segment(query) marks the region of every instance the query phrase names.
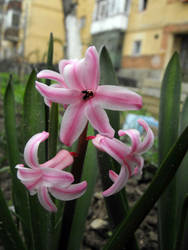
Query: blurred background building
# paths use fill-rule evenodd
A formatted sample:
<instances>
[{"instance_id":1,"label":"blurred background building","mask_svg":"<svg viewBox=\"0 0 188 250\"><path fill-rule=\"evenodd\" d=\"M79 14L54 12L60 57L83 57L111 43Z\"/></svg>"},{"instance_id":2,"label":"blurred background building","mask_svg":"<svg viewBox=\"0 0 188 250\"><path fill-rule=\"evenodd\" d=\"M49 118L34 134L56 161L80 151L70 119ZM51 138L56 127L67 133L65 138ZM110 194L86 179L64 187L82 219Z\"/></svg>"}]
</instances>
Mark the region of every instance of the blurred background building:
<instances>
[{"instance_id":1,"label":"blurred background building","mask_svg":"<svg viewBox=\"0 0 188 250\"><path fill-rule=\"evenodd\" d=\"M157 114L160 83L166 64L174 51L178 51L180 55L183 79L183 96L188 93L188 59L188 0L78 0L0 0L0 60L15 58L19 61L26 63L34 63L43 62L46 56L49 36L50 32L53 32L55 40L54 53L54 62L56 63L64 57L67 58L82 57L85 51L88 46L94 44L99 51L101 45L105 45L109 50L112 61L117 72L120 84L141 89L145 104L152 113Z\"/></svg>"}]
</instances>

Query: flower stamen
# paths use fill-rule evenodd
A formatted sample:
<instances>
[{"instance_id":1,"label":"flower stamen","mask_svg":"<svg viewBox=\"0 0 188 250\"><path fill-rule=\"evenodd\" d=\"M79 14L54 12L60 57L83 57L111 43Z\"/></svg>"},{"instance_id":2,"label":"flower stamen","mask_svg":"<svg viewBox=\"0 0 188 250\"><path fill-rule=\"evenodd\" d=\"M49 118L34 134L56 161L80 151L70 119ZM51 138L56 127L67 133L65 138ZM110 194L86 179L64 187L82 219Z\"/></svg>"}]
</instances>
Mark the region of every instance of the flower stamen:
<instances>
[{"instance_id":1,"label":"flower stamen","mask_svg":"<svg viewBox=\"0 0 188 250\"><path fill-rule=\"evenodd\" d=\"M92 98L94 96L93 91L89 90L85 90L81 92L84 94L83 99L84 100L86 100Z\"/></svg>"}]
</instances>

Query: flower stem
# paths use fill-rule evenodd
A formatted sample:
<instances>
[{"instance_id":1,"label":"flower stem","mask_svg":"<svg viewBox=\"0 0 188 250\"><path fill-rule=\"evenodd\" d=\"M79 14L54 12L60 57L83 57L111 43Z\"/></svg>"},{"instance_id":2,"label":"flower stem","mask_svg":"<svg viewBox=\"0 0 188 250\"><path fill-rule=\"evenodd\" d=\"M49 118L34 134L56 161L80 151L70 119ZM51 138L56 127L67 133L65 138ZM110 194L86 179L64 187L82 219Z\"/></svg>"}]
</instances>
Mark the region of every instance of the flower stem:
<instances>
[{"instance_id":1,"label":"flower stem","mask_svg":"<svg viewBox=\"0 0 188 250\"><path fill-rule=\"evenodd\" d=\"M69 238L70 233L76 204L76 200L71 200L73 201L66 202L65 205L63 217L62 221L61 232L58 250L60 250L67 249ZM88 143L88 140L86 140L88 125L88 123L80 136L78 141L76 154L77 152L77 157L75 157L74 162L72 166L72 174L74 175L75 181L77 184L79 182L81 178L84 161Z\"/></svg>"}]
</instances>

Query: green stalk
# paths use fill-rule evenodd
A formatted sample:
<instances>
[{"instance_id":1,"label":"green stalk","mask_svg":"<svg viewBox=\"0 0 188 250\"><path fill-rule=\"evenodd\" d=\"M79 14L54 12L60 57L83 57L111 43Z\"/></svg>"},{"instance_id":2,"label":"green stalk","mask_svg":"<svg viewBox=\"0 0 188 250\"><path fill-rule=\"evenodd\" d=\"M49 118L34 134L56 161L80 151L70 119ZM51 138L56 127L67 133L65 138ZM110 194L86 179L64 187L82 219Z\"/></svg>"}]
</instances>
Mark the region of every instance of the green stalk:
<instances>
[{"instance_id":1,"label":"green stalk","mask_svg":"<svg viewBox=\"0 0 188 250\"><path fill-rule=\"evenodd\" d=\"M118 194L105 198L105 201L109 217L112 223L113 227L118 226L126 216L129 210L129 208L125 190L121 190ZM109 55L107 49L103 46L100 53L100 60L101 78L100 83L106 85L104 84L118 85L118 81ZM113 184L112 183L108 175L109 170L111 169L117 172L120 168L119 164L113 160L110 156L103 152L97 152L100 172L101 174L103 189L106 189ZM108 110L107 113L111 124L115 131L115 137L118 138L118 131L120 128L120 113L116 111L112 111ZM128 250L137 250L138 246L135 238L132 234L132 237L129 242L128 241L124 247Z\"/></svg>"},{"instance_id":2,"label":"green stalk","mask_svg":"<svg viewBox=\"0 0 188 250\"><path fill-rule=\"evenodd\" d=\"M57 249L62 250L67 249L69 237L71 230L71 226L72 226L74 211L75 213L76 200L72 200L65 203L65 205L62 223L60 239L59 246L59 248ZM87 148L88 142L86 139L87 133L88 123L80 136L78 141L77 148L77 152L76 150L77 155L74 160L72 167L72 171L71 171L74 176L76 184L78 182L80 182L82 174L83 166Z\"/></svg>"},{"instance_id":3,"label":"green stalk","mask_svg":"<svg viewBox=\"0 0 188 250\"><path fill-rule=\"evenodd\" d=\"M28 80L25 91L24 96L24 109L23 116L24 120L23 121L24 126L25 144L34 134L39 133L45 130L45 110L43 97L39 94L35 88L36 72L33 70ZM51 230L49 230L50 218L50 214L42 208L40 204L36 195L34 196L30 196L30 202L32 221L33 234L34 238L35 246L36 250L46 250L51 249L51 242L53 242L53 235L51 234ZM39 150L39 162L44 162L46 158L45 147L44 143L41 143Z\"/></svg>"},{"instance_id":4,"label":"green stalk","mask_svg":"<svg viewBox=\"0 0 188 250\"><path fill-rule=\"evenodd\" d=\"M21 162L20 155L17 138L16 117L14 94L12 83L12 77L10 77L8 85L5 92L4 101L4 115L5 129L7 144L8 157L9 161L12 181L12 187L13 201L15 208L16 213L18 216L22 225L23 232L28 249L34 250L34 242L33 242L30 212L28 194L23 185L17 178L17 172L15 166Z\"/></svg>"},{"instance_id":5,"label":"green stalk","mask_svg":"<svg viewBox=\"0 0 188 250\"><path fill-rule=\"evenodd\" d=\"M177 209L177 213L176 224L178 225L180 220L181 220L182 215L181 212L182 210L185 197L185 196L188 192L188 183L187 179L188 173L188 167L187 169L188 163L188 153L187 153L179 169L178 170L176 177L176 188L177 206L176 204ZM181 114L180 125L180 133L188 124L188 97L187 97L183 106L183 109ZM187 249L188 241L188 232L186 229L185 231L182 238L183 242L182 247L178 249L185 250ZM188 228L188 217L185 221L186 228Z\"/></svg>"},{"instance_id":6,"label":"green stalk","mask_svg":"<svg viewBox=\"0 0 188 250\"><path fill-rule=\"evenodd\" d=\"M159 165L166 156L166 155L169 150L178 137L179 125L180 104L181 82L181 74L180 69L179 58L177 52L172 57L166 69L162 83L160 102L159 125ZM161 250L169 250L173 249L174 245L174 240L176 236L177 227L176 216L176 207L177 203L176 190L176 180L174 178L164 193L160 198L158 205L159 233L159 238L160 246Z\"/></svg>"},{"instance_id":7,"label":"green stalk","mask_svg":"<svg viewBox=\"0 0 188 250\"><path fill-rule=\"evenodd\" d=\"M186 221L188 214L188 194L185 195L187 196L185 196L183 204L181 213L181 217L180 221L179 226L177 237L175 247L174 249L177 250L182 249L182 248L186 249L187 245L185 245L183 240L184 236Z\"/></svg>"},{"instance_id":8,"label":"green stalk","mask_svg":"<svg viewBox=\"0 0 188 250\"><path fill-rule=\"evenodd\" d=\"M82 181L86 180L88 184L86 192L83 196L78 199L77 198L76 204L75 211L73 215L72 227L71 228L67 250L75 250L80 249L80 247L82 240L85 227L85 223L87 218L89 208L93 194L96 181L98 174L97 164L96 151L91 141L90 141L88 145L86 156L84 162L83 172L82 177ZM93 129L89 125L88 131L88 135L93 135L94 133Z\"/></svg>"},{"instance_id":9,"label":"green stalk","mask_svg":"<svg viewBox=\"0 0 188 250\"><path fill-rule=\"evenodd\" d=\"M0 188L0 238L3 244L5 250L26 250L26 249L22 240L16 227L10 212L5 200L2 192Z\"/></svg>"}]
</instances>

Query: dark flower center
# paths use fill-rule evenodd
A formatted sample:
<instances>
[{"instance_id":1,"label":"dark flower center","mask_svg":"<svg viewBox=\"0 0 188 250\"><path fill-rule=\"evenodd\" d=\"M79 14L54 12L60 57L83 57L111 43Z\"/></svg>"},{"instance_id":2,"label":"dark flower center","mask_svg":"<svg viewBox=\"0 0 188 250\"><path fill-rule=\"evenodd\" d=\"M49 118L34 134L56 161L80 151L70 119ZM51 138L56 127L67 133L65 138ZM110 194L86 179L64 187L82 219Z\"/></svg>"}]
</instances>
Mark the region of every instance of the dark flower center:
<instances>
[{"instance_id":1,"label":"dark flower center","mask_svg":"<svg viewBox=\"0 0 188 250\"><path fill-rule=\"evenodd\" d=\"M83 95L83 100L86 100L93 97L94 96L93 91L89 90L85 90L81 92L85 95Z\"/></svg>"}]
</instances>

